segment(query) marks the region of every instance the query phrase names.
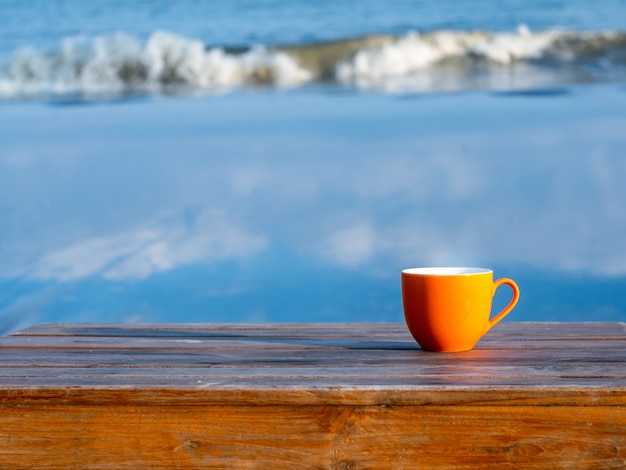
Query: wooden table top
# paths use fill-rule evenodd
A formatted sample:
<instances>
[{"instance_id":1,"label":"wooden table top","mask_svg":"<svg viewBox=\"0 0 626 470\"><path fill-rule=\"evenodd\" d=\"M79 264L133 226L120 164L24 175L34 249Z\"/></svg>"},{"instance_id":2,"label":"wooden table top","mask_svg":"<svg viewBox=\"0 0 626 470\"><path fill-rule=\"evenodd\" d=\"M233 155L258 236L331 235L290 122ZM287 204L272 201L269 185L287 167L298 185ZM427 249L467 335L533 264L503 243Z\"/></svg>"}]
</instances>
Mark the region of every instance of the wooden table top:
<instances>
[{"instance_id":1,"label":"wooden table top","mask_svg":"<svg viewBox=\"0 0 626 470\"><path fill-rule=\"evenodd\" d=\"M119 400L121 396L129 403L161 403L175 399L183 403L274 404L307 403L312 404L417 405L424 404L493 403L504 399L508 403L626 405L626 323L515 323L503 322L486 335L472 351L460 353L435 353L421 351L402 323L270 323L248 324L42 324L0 339L0 403L53 402L103 402Z\"/></svg>"},{"instance_id":2,"label":"wooden table top","mask_svg":"<svg viewBox=\"0 0 626 470\"><path fill-rule=\"evenodd\" d=\"M622 323L500 323L468 353L433 353L420 350L403 324L337 324L50 324L33 327L0 340L0 468L37 469L158 469L251 468L285 470L295 468L361 469L420 468L448 470L493 468L514 469L626 469L626 325Z\"/></svg>"}]
</instances>

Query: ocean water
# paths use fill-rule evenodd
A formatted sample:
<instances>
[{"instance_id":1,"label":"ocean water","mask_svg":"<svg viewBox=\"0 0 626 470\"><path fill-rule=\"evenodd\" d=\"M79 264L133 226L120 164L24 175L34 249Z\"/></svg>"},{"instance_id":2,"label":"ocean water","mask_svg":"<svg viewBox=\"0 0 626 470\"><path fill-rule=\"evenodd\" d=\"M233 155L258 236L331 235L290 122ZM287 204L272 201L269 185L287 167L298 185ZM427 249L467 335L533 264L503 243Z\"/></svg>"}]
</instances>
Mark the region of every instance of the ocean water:
<instances>
[{"instance_id":1,"label":"ocean water","mask_svg":"<svg viewBox=\"0 0 626 470\"><path fill-rule=\"evenodd\" d=\"M7 332L43 321L402 321L399 271L413 266L466 265L494 268L495 277L511 277L518 282L523 296L508 320L586 321L626 319L626 39L626 2L616 0L590 5L582 1L329 2L213 1L0 1L0 258L0 331ZM508 301L505 289L496 295L494 309Z\"/></svg>"}]
</instances>

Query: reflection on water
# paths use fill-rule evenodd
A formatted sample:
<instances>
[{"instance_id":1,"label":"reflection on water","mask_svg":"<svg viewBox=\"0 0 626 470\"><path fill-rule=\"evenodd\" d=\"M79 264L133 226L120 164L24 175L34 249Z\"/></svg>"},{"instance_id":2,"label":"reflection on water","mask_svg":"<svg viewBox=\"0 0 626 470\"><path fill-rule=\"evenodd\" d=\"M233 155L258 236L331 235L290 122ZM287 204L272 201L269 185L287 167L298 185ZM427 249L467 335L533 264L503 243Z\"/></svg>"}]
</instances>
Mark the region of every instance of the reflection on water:
<instances>
[{"instance_id":1,"label":"reflection on water","mask_svg":"<svg viewBox=\"0 0 626 470\"><path fill-rule=\"evenodd\" d=\"M626 204L625 116L626 94L610 87L577 89L568 93L503 96L480 94L418 97L412 100L376 95L322 95L314 93L245 93L191 100L174 99L74 107L15 104L0 108L0 314L25 322L87 320L221 321L234 320L379 320L402 321L398 274L403 267L430 265L475 265L495 268L495 275L516 278L522 290L522 299L511 320L624 319L626 303L622 298L626 269Z\"/></svg>"}]
</instances>

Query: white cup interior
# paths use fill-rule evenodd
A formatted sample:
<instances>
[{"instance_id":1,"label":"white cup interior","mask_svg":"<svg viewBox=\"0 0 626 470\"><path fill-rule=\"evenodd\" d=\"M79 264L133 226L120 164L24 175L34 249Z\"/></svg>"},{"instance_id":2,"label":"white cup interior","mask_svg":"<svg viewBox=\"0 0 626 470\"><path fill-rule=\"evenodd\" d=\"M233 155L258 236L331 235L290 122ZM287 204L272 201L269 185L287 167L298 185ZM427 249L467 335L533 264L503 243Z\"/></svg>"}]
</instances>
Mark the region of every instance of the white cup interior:
<instances>
[{"instance_id":1,"label":"white cup interior","mask_svg":"<svg viewBox=\"0 0 626 470\"><path fill-rule=\"evenodd\" d=\"M413 268L405 269L401 272L408 274L423 275L438 275L443 276L458 275L462 275L483 274L493 272L489 269L466 267L426 267L422 268Z\"/></svg>"}]
</instances>

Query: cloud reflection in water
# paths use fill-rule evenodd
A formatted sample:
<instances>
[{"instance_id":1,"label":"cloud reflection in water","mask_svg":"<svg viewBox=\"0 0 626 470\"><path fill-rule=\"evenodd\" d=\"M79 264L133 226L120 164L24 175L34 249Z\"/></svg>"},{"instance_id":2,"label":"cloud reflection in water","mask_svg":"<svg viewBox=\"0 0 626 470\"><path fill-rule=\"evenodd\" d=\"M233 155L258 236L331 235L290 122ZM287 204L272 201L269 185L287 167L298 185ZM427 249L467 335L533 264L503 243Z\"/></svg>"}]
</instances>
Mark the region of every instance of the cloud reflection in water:
<instances>
[{"instance_id":1,"label":"cloud reflection in water","mask_svg":"<svg viewBox=\"0 0 626 470\"><path fill-rule=\"evenodd\" d=\"M60 108L6 106L0 110L0 123L7 124L0 143L0 216L4 230L0 233L1 277L8 282L52 282L62 285L98 281L145 286L144 299L149 297L153 275L169 276L167 288L174 292L189 279L175 274L180 269L218 269L203 281L207 292L192 294L207 300L209 292L236 292L244 300L246 291L257 289L256 304L266 301L258 289L274 289L285 304L321 306L317 293L290 291L300 277L323 286L352 276L354 284L341 290L353 296L363 281L384 283L385 312L399 306L396 289L398 271L406 266L466 264L503 267L497 275L515 276L517 270L619 278L626 275L626 185L624 95L600 91L545 98L496 97L482 94L402 100L380 96L358 97L264 94L190 100L151 101L112 106ZM225 275L218 266L239 261L239 267ZM37 132L39 139L29 140L27 130ZM257 278L273 279L260 287ZM136 307L131 303L123 305L125 312ZM10 290L3 304L12 303ZM378 306L359 306L360 312ZM344 301L346 309L357 304Z\"/></svg>"}]
</instances>

